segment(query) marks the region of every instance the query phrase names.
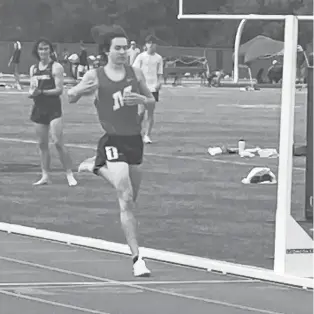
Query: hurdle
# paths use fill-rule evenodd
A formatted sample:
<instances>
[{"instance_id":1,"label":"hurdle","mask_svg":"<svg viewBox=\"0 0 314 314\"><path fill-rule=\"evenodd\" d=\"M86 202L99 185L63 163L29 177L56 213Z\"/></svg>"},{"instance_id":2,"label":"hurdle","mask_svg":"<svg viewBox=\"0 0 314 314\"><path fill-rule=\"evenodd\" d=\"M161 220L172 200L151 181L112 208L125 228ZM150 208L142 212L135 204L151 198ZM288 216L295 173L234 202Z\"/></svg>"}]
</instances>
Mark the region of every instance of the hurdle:
<instances>
[{"instance_id":1,"label":"hurdle","mask_svg":"<svg viewBox=\"0 0 314 314\"><path fill-rule=\"evenodd\" d=\"M313 289L313 255L314 241L306 232L295 220L291 214L292 169L293 163L293 145L294 123L296 67L298 36L298 27L299 21L313 21L314 16L272 15L246 14L184 14L183 0L179 0L179 7L178 20L241 20L237 34L236 43L239 44L239 36L247 20L272 20L285 21L284 54L283 77L281 104L279 156L279 163L276 216L275 227L275 247L273 276L274 278L278 275L287 276L294 276L301 279L305 285L310 282L310 285ZM307 187L306 197L311 209L313 205L313 184L309 184L313 181L313 153L307 155ZM312 126L312 130L308 129L307 136L310 143L309 148L313 147L313 121L308 124ZM310 80L308 90L313 85L312 80ZM256 273L253 277L258 279L260 274ZM314 73L309 68L309 76ZM308 120L314 118L309 115ZM308 97L312 95L311 91ZM307 105L310 106L310 100ZM307 211L308 215L311 210Z\"/></svg>"}]
</instances>

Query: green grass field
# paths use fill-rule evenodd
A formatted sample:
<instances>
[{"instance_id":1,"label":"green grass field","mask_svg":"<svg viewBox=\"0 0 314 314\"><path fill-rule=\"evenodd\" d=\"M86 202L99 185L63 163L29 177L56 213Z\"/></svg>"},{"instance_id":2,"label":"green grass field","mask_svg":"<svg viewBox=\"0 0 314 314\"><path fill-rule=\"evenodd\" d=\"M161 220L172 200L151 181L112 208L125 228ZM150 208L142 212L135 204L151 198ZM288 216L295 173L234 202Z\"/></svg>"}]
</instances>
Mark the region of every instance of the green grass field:
<instances>
[{"instance_id":1,"label":"green grass field","mask_svg":"<svg viewBox=\"0 0 314 314\"><path fill-rule=\"evenodd\" d=\"M146 147L143 168L145 174L136 215L139 221L140 243L144 246L270 268L272 264L274 237L274 221L276 205L276 185L242 185L241 180L255 166L269 166L277 175L278 159L264 159L260 158L244 159L234 155L210 157L207 152L208 147L223 144L236 147L239 139L244 137L249 147L279 148L280 90L267 90L255 92L241 92L235 89L190 88L166 88L162 91L161 100L157 107L155 128L153 136L154 144ZM80 184L74 188L67 187L55 150L52 150L53 184L36 188L31 185L40 175L39 160L33 126L29 118L32 103L25 94L1 92L0 97L0 157L0 221L14 223L84 236L95 237L117 242L125 242L120 226L117 200L109 184L90 174L76 174ZM91 100L83 99L77 104L68 104L65 98L64 108L65 132L75 169L82 160L94 155L97 142L102 133ZM292 211L297 220L303 218L305 191L305 157L294 157ZM305 144L306 93L301 92L297 94L295 140L297 144ZM307 230L311 224L302 223Z\"/></svg>"}]
</instances>

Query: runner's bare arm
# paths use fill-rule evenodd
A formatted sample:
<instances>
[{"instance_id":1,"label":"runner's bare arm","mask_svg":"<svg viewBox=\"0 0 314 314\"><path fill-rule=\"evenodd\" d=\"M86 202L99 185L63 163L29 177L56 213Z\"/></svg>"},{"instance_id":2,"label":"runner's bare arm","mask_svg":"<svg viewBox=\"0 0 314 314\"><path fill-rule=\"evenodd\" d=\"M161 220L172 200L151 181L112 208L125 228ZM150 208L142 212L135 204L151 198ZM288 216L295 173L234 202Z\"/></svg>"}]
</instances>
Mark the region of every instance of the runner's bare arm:
<instances>
[{"instance_id":1,"label":"runner's bare arm","mask_svg":"<svg viewBox=\"0 0 314 314\"><path fill-rule=\"evenodd\" d=\"M33 78L34 71L34 67L36 66L32 65L30 68L29 74L31 78L32 76Z\"/></svg>"},{"instance_id":2,"label":"runner's bare arm","mask_svg":"<svg viewBox=\"0 0 314 314\"><path fill-rule=\"evenodd\" d=\"M98 87L98 80L97 73L95 69L94 69L87 71L80 82L75 86L68 91L68 95L69 101L70 103L74 103L78 101L82 96L92 94L96 92Z\"/></svg>"},{"instance_id":3,"label":"runner's bare arm","mask_svg":"<svg viewBox=\"0 0 314 314\"><path fill-rule=\"evenodd\" d=\"M13 57L12 55L8 63L8 67L10 67L12 63L13 59Z\"/></svg>"},{"instance_id":4,"label":"runner's bare arm","mask_svg":"<svg viewBox=\"0 0 314 314\"><path fill-rule=\"evenodd\" d=\"M163 79L163 69L164 65L163 64L163 60L161 56L160 59L158 63L157 73L158 77L158 84L157 89L158 91L161 87Z\"/></svg>"},{"instance_id":5,"label":"runner's bare arm","mask_svg":"<svg viewBox=\"0 0 314 314\"><path fill-rule=\"evenodd\" d=\"M29 94L29 98L32 98L34 95L35 90L37 90L38 86L38 81L34 75L34 70L35 66L33 64L30 68L29 72L30 78Z\"/></svg>"},{"instance_id":6,"label":"runner's bare arm","mask_svg":"<svg viewBox=\"0 0 314 314\"><path fill-rule=\"evenodd\" d=\"M43 90L40 92L44 95L53 96L58 96L62 95L63 91L64 75L63 76L64 72L63 66L60 63L56 62L54 62L52 66L52 76L54 77L55 83L55 88L53 89L47 90Z\"/></svg>"},{"instance_id":7,"label":"runner's bare arm","mask_svg":"<svg viewBox=\"0 0 314 314\"><path fill-rule=\"evenodd\" d=\"M156 102L154 97L148 87L147 87L145 78L141 69L133 67L135 74L139 83L140 93L146 99L143 99L143 103L146 108L154 105L155 103Z\"/></svg>"},{"instance_id":8,"label":"runner's bare arm","mask_svg":"<svg viewBox=\"0 0 314 314\"><path fill-rule=\"evenodd\" d=\"M133 68L141 68L142 60L142 54L138 54L135 59L132 65Z\"/></svg>"}]
</instances>

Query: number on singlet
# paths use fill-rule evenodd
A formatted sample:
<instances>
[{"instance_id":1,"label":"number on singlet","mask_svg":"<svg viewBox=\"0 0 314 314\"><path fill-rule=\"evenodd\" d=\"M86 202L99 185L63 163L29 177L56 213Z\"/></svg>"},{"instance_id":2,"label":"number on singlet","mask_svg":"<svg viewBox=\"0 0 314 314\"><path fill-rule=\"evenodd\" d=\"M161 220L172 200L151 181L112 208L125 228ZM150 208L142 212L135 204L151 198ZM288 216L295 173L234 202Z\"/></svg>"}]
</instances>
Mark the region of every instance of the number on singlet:
<instances>
[{"instance_id":1,"label":"number on singlet","mask_svg":"<svg viewBox=\"0 0 314 314\"><path fill-rule=\"evenodd\" d=\"M112 96L114 101L113 110L115 111L119 109L124 106L123 96L121 92L122 91L119 91L115 93Z\"/></svg>"},{"instance_id":2,"label":"number on singlet","mask_svg":"<svg viewBox=\"0 0 314 314\"><path fill-rule=\"evenodd\" d=\"M107 160L109 161L113 160L117 160L119 158L119 154L117 148L115 147L111 147L107 146L109 147L105 147Z\"/></svg>"},{"instance_id":3,"label":"number on singlet","mask_svg":"<svg viewBox=\"0 0 314 314\"><path fill-rule=\"evenodd\" d=\"M112 95L114 101L113 110L115 111L119 109L124 106L124 104L123 97L124 97L126 93L130 93L132 89L132 86L128 86L123 89L123 92L119 91L118 91Z\"/></svg>"}]
</instances>

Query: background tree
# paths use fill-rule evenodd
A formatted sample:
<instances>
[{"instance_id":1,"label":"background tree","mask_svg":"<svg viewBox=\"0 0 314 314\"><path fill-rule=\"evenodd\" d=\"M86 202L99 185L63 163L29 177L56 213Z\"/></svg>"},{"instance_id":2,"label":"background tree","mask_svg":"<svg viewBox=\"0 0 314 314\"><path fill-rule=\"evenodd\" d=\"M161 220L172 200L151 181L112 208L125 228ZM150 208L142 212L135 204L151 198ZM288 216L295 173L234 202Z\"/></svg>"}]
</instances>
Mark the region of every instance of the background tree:
<instances>
[{"instance_id":1,"label":"background tree","mask_svg":"<svg viewBox=\"0 0 314 314\"><path fill-rule=\"evenodd\" d=\"M170 45L212 47L232 47L236 31L239 21L209 21L177 20L178 6L178 0L43 0L0 0L0 30L1 40L12 40L18 38L23 41L32 41L41 36L46 36L57 42L77 42L81 40L88 42L93 42L90 30L95 25L105 24L109 25L113 23L121 25L127 32L129 37L141 43L148 33L153 34L164 42ZM195 0L191 1L185 0L184 13L247 13L276 14L313 14L313 0ZM271 21L248 21L243 32L242 41L246 41L258 35L262 34L278 40L283 40L284 30L284 23ZM299 43L304 47L311 46L313 35L313 24L309 22L301 22L299 29Z\"/></svg>"}]
</instances>

